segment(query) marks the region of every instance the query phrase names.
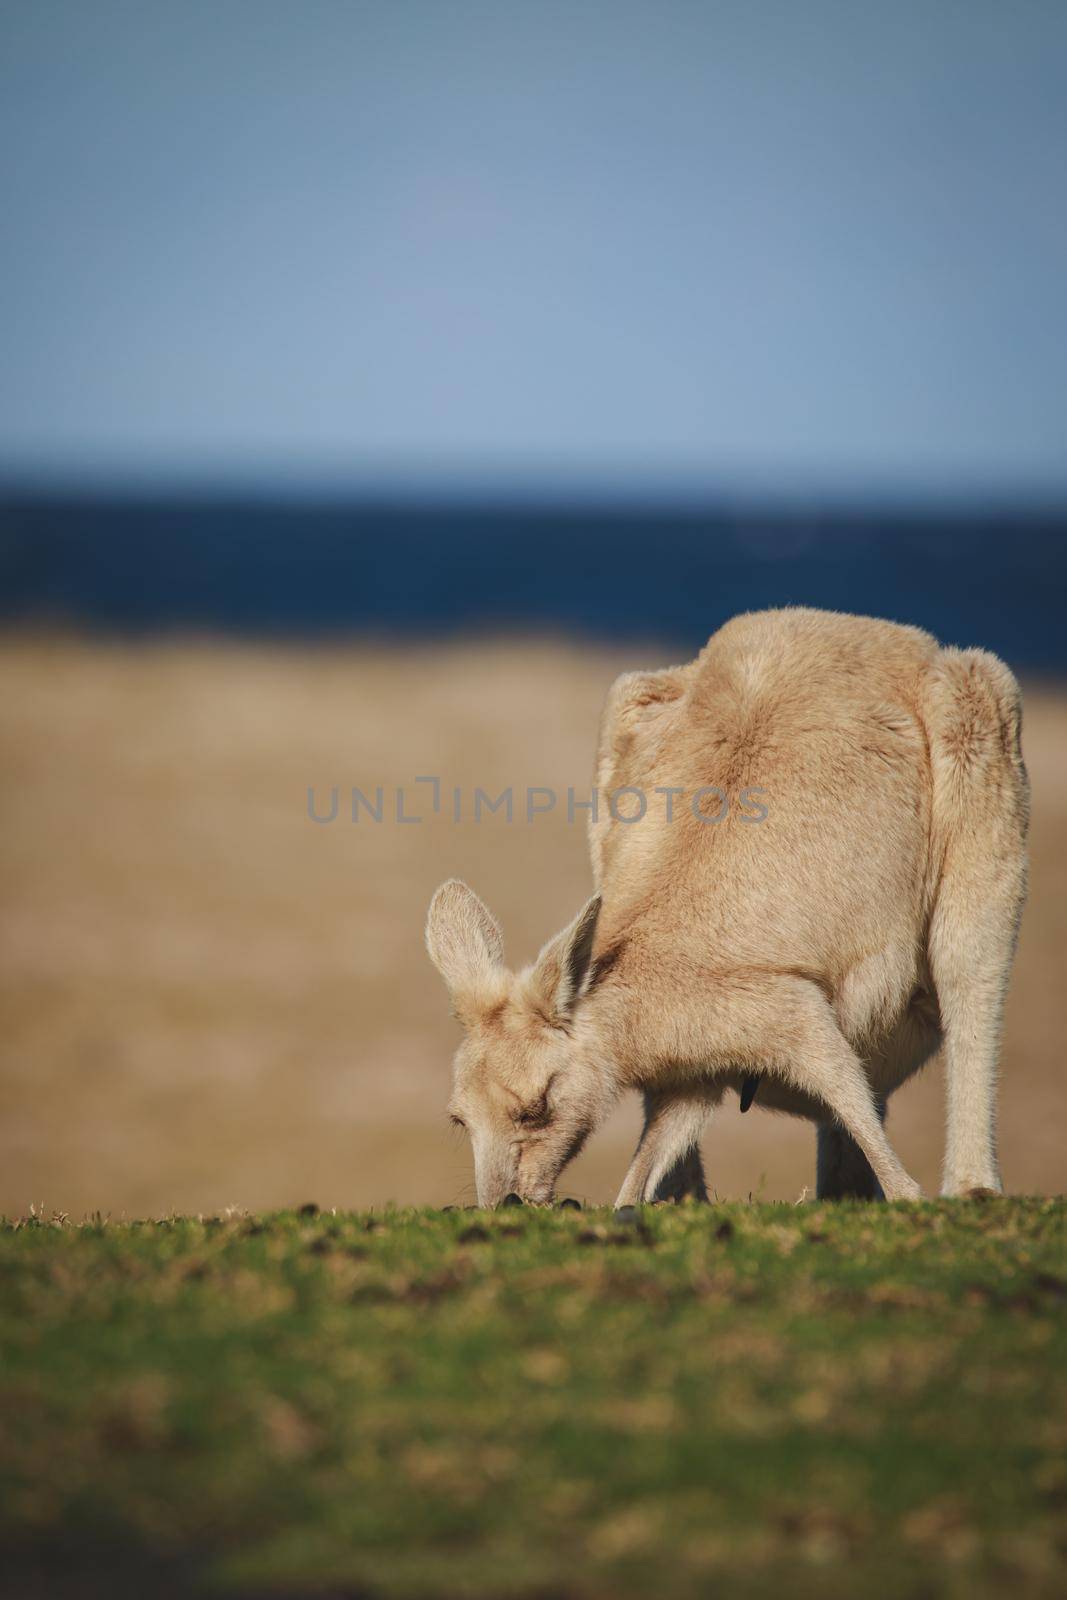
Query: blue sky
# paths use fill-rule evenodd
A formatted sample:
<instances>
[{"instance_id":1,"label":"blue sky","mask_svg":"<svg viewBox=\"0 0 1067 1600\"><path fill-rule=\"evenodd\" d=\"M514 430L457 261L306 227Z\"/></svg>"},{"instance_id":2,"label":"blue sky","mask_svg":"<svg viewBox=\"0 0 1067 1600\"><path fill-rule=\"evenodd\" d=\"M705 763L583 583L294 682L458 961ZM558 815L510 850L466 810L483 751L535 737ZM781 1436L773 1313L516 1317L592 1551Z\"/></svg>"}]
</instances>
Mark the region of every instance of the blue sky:
<instances>
[{"instance_id":1,"label":"blue sky","mask_svg":"<svg viewBox=\"0 0 1067 1600\"><path fill-rule=\"evenodd\" d=\"M462 0L180 0L0 0L0 474L14 475L568 492L670 493L718 489L906 494L1067 496L1067 6L947 0L821 3Z\"/></svg>"}]
</instances>

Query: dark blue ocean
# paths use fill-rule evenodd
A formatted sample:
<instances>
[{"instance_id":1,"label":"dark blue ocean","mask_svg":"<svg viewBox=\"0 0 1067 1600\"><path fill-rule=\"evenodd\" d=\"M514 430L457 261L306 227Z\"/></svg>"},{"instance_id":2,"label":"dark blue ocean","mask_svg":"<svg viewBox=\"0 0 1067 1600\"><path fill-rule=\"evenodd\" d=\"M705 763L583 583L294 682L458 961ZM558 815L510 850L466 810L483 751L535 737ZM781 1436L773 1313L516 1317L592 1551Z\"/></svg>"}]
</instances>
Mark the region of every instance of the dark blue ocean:
<instances>
[{"instance_id":1,"label":"dark blue ocean","mask_svg":"<svg viewBox=\"0 0 1067 1600\"><path fill-rule=\"evenodd\" d=\"M922 624L945 642L990 647L1021 671L1067 674L1067 513L959 513L709 505L682 509L408 504L191 496L179 499L11 494L0 500L0 616L9 622L72 625L109 631L206 630L261 636L444 635L460 630L545 629L602 638L642 636L694 649L728 616L742 610L799 602Z\"/></svg>"}]
</instances>

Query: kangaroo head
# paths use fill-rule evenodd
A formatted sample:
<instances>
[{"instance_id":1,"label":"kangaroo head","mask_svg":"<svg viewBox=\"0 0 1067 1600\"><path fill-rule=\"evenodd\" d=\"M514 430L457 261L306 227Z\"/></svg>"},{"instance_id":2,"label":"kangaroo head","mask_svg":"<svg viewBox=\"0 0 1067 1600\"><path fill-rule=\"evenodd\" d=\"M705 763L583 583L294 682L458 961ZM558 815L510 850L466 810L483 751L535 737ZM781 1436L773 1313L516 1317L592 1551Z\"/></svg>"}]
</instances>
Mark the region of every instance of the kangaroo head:
<instances>
[{"instance_id":1,"label":"kangaroo head","mask_svg":"<svg viewBox=\"0 0 1067 1600\"><path fill-rule=\"evenodd\" d=\"M462 882L450 879L437 890L430 907L426 931L427 949L449 989L453 1012L464 1028L464 1037L456 1053L449 1110L453 1122L467 1129L472 1143L478 1204L492 1208L511 1192L531 1203L549 1203L562 1168L576 1155L611 1103L614 1093L599 1063L594 1043L577 1025L576 1013L587 988L600 899L592 898L569 927L547 944L533 965L516 975L504 967L501 929L480 899Z\"/></svg>"}]
</instances>

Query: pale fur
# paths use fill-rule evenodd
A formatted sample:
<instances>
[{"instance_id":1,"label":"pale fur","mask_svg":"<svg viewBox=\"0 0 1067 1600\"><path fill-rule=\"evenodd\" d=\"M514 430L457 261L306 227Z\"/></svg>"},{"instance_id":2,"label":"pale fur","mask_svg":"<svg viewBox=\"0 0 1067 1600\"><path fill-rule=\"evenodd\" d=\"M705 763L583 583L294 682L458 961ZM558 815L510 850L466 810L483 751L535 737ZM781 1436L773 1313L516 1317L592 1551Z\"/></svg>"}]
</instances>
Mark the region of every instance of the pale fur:
<instances>
[{"instance_id":1,"label":"pale fur","mask_svg":"<svg viewBox=\"0 0 1067 1600\"><path fill-rule=\"evenodd\" d=\"M752 1074L760 1078L756 1106L809 1118L819 1125L819 1193L913 1198L919 1192L889 1144L882 1126L886 1099L941 1047L947 1082L946 1195L1000 1187L995 1141L996 1073L1003 1002L1025 893L1028 786L1020 752L1020 693L1007 667L984 651L944 649L917 628L814 610L794 609L738 616L718 631L693 663L662 672L626 674L611 688L602 723L596 767L602 805L589 831L597 895L524 973L506 971L498 926L473 892L455 881L441 887L431 906L426 939L466 1030L456 1060L452 1110L472 1132L479 1202L494 1205L508 1192L547 1202L563 1166L626 1088L645 1093L646 1125L618 1204L705 1190L697 1142L711 1109ZM639 788L651 803L638 823L615 821L603 798L621 787ZM714 784L733 799L724 821L709 825L692 815L690 796ZM735 802L743 791L759 788L765 821ZM680 790L670 822L656 788Z\"/></svg>"}]
</instances>

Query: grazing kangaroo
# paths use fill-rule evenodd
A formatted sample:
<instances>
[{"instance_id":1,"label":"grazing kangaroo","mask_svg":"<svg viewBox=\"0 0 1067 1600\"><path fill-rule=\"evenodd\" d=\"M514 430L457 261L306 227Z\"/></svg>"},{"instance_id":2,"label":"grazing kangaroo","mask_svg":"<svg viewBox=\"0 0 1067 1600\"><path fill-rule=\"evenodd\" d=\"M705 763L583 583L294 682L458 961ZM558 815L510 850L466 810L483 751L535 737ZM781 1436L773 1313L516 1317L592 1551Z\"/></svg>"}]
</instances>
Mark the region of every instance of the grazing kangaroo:
<instances>
[{"instance_id":1,"label":"grazing kangaroo","mask_svg":"<svg viewBox=\"0 0 1067 1600\"><path fill-rule=\"evenodd\" d=\"M1003 1004L1025 891L1028 784L1020 750L1020 692L1008 668L986 651L945 649L920 629L816 610L791 609L736 616L684 667L621 676L608 693L596 768L600 806L589 827L596 895L521 973L505 968L500 928L472 890L455 879L441 886L430 905L426 940L465 1031L455 1059L451 1114L471 1134L479 1203L490 1207L512 1192L535 1204L551 1201L559 1174L626 1088L643 1091L646 1123L617 1205L705 1192L698 1140L710 1112L731 1088L759 1106L808 1118L818 1125L818 1195L911 1199L920 1193L888 1142L883 1125L886 1099L940 1048L948 1082L943 1194L1001 1189L995 1142L996 1073ZM624 789L645 798L645 814L627 823L605 797ZM710 808L701 796L761 792L752 807Z\"/></svg>"}]
</instances>

